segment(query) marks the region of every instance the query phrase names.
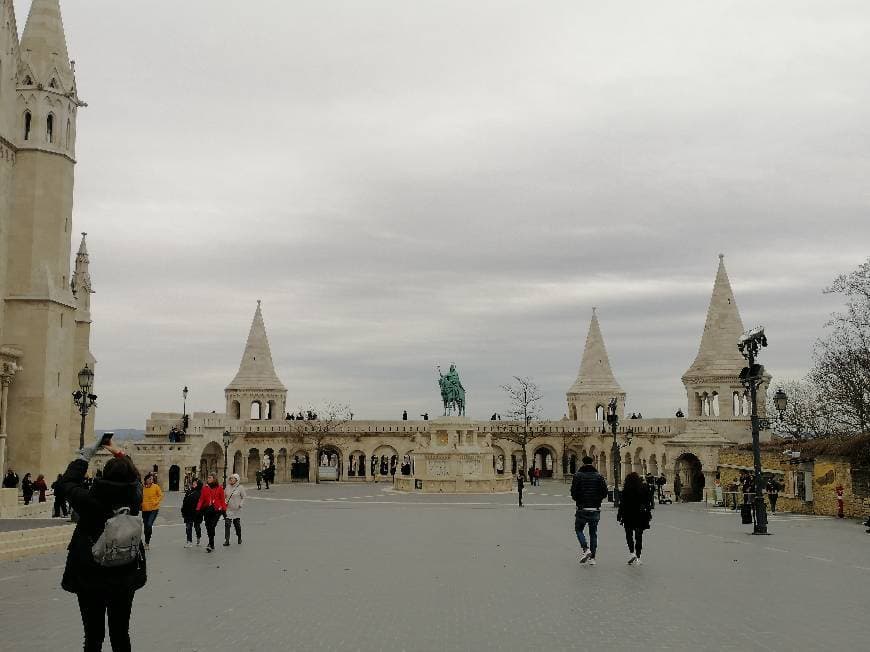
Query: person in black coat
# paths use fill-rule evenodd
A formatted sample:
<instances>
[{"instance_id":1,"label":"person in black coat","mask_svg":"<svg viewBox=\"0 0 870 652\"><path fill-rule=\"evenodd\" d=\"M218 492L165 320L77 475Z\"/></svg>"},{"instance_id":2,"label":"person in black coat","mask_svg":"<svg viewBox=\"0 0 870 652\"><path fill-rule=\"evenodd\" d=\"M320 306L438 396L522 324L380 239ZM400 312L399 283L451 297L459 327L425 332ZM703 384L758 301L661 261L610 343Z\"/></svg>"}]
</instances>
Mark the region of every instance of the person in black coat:
<instances>
[{"instance_id":1,"label":"person in black coat","mask_svg":"<svg viewBox=\"0 0 870 652\"><path fill-rule=\"evenodd\" d=\"M194 478L189 488L185 493L182 503L181 512L185 526L186 540L185 548L192 547L192 537L194 530L196 534L196 545L199 546L201 538L201 526L203 519L202 514L197 511L197 507L202 489L202 483L198 478Z\"/></svg>"},{"instance_id":2,"label":"person in black coat","mask_svg":"<svg viewBox=\"0 0 870 652\"><path fill-rule=\"evenodd\" d=\"M35 490L33 481L30 473L26 473L21 484L23 501L25 505L30 505Z\"/></svg>"},{"instance_id":3,"label":"person in black coat","mask_svg":"<svg viewBox=\"0 0 870 652\"><path fill-rule=\"evenodd\" d=\"M51 488L54 493L53 518L60 517L62 512L63 517L68 517L68 511L65 499L61 488L62 474L59 474L56 481L52 483Z\"/></svg>"},{"instance_id":4,"label":"person in black coat","mask_svg":"<svg viewBox=\"0 0 870 652\"><path fill-rule=\"evenodd\" d=\"M630 554L628 565L641 565L643 531L649 529L651 520L650 501L650 491L638 474L633 472L626 477L620 499L617 515L618 522L623 525Z\"/></svg>"},{"instance_id":5,"label":"person in black coat","mask_svg":"<svg viewBox=\"0 0 870 652\"><path fill-rule=\"evenodd\" d=\"M516 476L518 493L519 507L523 507L523 497L524 483L524 479L522 471L519 471Z\"/></svg>"},{"instance_id":6,"label":"person in black coat","mask_svg":"<svg viewBox=\"0 0 870 652\"><path fill-rule=\"evenodd\" d=\"M139 473L129 457L110 443L104 446L115 458L106 463L102 478L94 481L90 490L84 485L89 460L100 447L100 442L93 446L82 450L79 458L70 463L60 482L61 491L77 514L79 519L68 548L68 554L61 584L63 589L77 595L84 628L84 652L102 650L107 615L111 644L114 652L130 652L129 621L135 592L146 584L147 577L145 551L141 543L137 561L123 566L107 567L99 565L93 557L92 547L101 534L107 521L118 508L127 507L132 515L139 514L142 498L142 487Z\"/></svg>"},{"instance_id":7,"label":"person in black coat","mask_svg":"<svg viewBox=\"0 0 870 652\"><path fill-rule=\"evenodd\" d=\"M2 484L3 489L4 488L14 489L18 488L19 482L19 476L11 469L9 469L4 477Z\"/></svg>"}]
</instances>

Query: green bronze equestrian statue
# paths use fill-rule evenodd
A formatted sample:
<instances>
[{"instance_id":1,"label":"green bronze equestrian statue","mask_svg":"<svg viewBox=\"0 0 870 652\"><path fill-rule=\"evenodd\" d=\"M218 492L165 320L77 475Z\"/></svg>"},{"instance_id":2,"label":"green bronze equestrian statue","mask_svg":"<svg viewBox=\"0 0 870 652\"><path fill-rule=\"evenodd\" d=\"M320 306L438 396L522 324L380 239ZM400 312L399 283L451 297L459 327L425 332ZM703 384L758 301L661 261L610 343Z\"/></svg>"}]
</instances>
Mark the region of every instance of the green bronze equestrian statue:
<instances>
[{"instance_id":1,"label":"green bronze equestrian statue","mask_svg":"<svg viewBox=\"0 0 870 652\"><path fill-rule=\"evenodd\" d=\"M444 408L444 415L449 416L454 408L459 416L465 416L465 391L458 374L455 364L451 364L448 374L442 374L440 367L437 367L439 375L439 382Z\"/></svg>"}]
</instances>

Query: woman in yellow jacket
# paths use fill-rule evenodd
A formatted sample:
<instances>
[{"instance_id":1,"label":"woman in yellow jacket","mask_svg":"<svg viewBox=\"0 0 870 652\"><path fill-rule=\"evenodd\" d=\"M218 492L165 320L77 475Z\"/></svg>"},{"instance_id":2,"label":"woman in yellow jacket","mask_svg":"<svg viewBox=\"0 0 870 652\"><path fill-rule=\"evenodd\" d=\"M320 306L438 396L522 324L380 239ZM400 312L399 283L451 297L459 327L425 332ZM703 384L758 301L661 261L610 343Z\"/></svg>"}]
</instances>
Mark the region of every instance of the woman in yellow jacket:
<instances>
[{"instance_id":1,"label":"woman in yellow jacket","mask_svg":"<svg viewBox=\"0 0 870 652\"><path fill-rule=\"evenodd\" d=\"M142 493L142 499L141 514L144 526L145 548L149 549L152 532L152 528L158 514L159 508L163 498L163 493L158 484L155 483L153 475L149 474L144 478L144 485Z\"/></svg>"}]
</instances>

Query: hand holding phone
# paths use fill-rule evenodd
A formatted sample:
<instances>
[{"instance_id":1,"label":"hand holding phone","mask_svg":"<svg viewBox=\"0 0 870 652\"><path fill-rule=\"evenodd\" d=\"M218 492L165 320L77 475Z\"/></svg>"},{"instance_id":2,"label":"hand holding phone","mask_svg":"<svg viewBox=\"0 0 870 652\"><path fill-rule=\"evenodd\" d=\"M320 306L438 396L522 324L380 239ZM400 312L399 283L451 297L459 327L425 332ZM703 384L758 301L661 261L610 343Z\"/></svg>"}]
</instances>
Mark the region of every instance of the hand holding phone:
<instances>
[{"instance_id":1,"label":"hand holding phone","mask_svg":"<svg viewBox=\"0 0 870 652\"><path fill-rule=\"evenodd\" d=\"M111 444L113 436L114 436L114 432L105 432L102 436L100 442L100 446L105 447Z\"/></svg>"}]
</instances>

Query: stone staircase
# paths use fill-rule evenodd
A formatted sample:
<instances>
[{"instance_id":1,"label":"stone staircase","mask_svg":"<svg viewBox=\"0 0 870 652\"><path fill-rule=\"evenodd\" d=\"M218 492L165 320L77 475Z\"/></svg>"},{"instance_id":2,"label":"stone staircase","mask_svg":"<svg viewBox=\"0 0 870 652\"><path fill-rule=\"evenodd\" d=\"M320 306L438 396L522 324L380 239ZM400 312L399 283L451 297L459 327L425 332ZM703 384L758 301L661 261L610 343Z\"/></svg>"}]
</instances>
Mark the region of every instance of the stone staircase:
<instances>
[{"instance_id":1,"label":"stone staircase","mask_svg":"<svg viewBox=\"0 0 870 652\"><path fill-rule=\"evenodd\" d=\"M41 554L56 552L64 550L68 544L75 527L72 523L66 525L0 532L0 561L14 560Z\"/></svg>"}]
</instances>

